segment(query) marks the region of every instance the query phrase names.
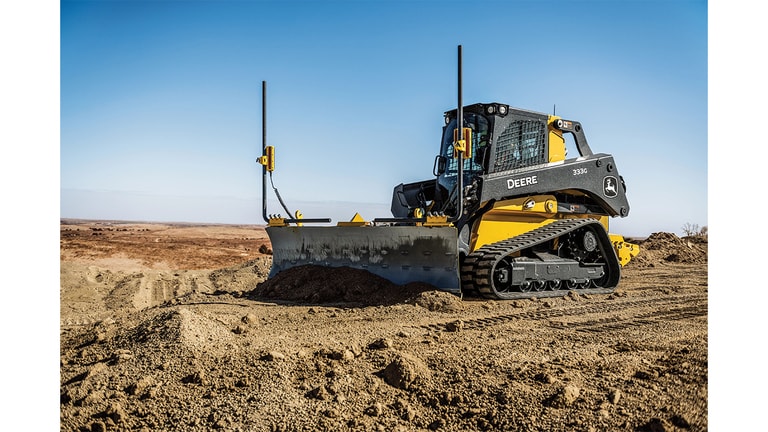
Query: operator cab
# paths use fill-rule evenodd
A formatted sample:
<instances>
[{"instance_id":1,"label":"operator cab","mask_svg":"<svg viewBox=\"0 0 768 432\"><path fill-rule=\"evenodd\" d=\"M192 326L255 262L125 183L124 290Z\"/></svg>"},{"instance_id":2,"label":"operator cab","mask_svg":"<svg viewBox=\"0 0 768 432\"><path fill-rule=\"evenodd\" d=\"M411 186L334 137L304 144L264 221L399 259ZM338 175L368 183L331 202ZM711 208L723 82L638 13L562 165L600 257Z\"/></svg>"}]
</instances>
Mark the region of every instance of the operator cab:
<instances>
[{"instance_id":1,"label":"operator cab","mask_svg":"<svg viewBox=\"0 0 768 432\"><path fill-rule=\"evenodd\" d=\"M548 115L534 112L515 109L503 104L495 103L485 104L479 103L464 107L464 126L472 129L472 156L468 159L457 159L453 157L454 139L453 132L457 127L457 110L446 111L440 154L436 157L434 173L437 177L435 196L435 203L439 210L452 215L455 208L458 163L463 163L463 184L465 188L472 185L480 176L492 173L511 171L548 163Z\"/></svg>"},{"instance_id":2,"label":"operator cab","mask_svg":"<svg viewBox=\"0 0 768 432\"><path fill-rule=\"evenodd\" d=\"M396 218L414 217L414 210L418 209L452 216L456 215L458 175L459 163L463 163L463 188L481 188L482 177L489 174L519 170L549 162L548 115L534 112L516 109L500 103L479 103L463 107L464 127L472 129L471 157L467 159L454 158L454 131L457 127L457 110L444 112L445 123L441 140L440 152L436 157L433 172L437 179L397 185L394 190L391 211Z\"/></svg>"}]
</instances>

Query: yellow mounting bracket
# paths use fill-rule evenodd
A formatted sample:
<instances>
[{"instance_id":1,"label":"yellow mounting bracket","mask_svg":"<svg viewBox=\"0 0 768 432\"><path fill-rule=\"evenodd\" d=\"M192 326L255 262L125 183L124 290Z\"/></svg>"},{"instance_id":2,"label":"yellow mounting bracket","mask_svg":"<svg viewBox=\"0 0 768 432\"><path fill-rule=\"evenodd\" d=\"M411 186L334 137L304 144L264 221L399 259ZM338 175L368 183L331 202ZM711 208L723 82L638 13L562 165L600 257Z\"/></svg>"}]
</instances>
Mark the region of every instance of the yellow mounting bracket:
<instances>
[{"instance_id":1,"label":"yellow mounting bracket","mask_svg":"<svg viewBox=\"0 0 768 432\"><path fill-rule=\"evenodd\" d=\"M289 226L289 219L284 218L279 216L270 216L268 220L268 226L273 227L285 227ZM298 222L294 221L303 219L303 214L297 209L294 214L295 220L290 223L296 223L296 225L300 227L303 226L303 222Z\"/></svg>"},{"instance_id":2,"label":"yellow mounting bracket","mask_svg":"<svg viewBox=\"0 0 768 432\"><path fill-rule=\"evenodd\" d=\"M457 127L454 131L454 138L453 142L454 148L453 157L458 158L459 152L462 152L464 159L468 159L472 157L472 132L471 128L462 128L462 136L459 140L458 131Z\"/></svg>"},{"instance_id":3,"label":"yellow mounting bracket","mask_svg":"<svg viewBox=\"0 0 768 432\"><path fill-rule=\"evenodd\" d=\"M279 217L270 217L268 221L268 226L273 227L284 227L288 226L288 223L287 223L285 218Z\"/></svg>"},{"instance_id":4,"label":"yellow mounting bracket","mask_svg":"<svg viewBox=\"0 0 768 432\"><path fill-rule=\"evenodd\" d=\"M355 213L355 214L351 220L347 222L343 222L341 221L337 222L337 226L349 227L353 227L366 226L369 222L365 221L359 213Z\"/></svg>"},{"instance_id":5,"label":"yellow mounting bracket","mask_svg":"<svg viewBox=\"0 0 768 432\"><path fill-rule=\"evenodd\" d=\"M275 153L274 146L267 146L265 149L265 154L257 159L261 165L265 166L267 171L270 172L274 171L275 163Z\"/></svg>"},{"instance_id":6,"label":"yellow mounting bracket","mask_svg":"<svg viewBox=\"0 0 768 432\"><path fill-rule=\"evenodd\" d=\"M300 210L296 210L294 214L295 219L299 220L302 219L303 219L303 214ZM299 222L297 222L296 225L300 227L303 226L303 223Z\"/></svg>"},{"instance_id":7,"label":"yellow mounting bracket","mask_svg":"<svg viewBox=\"0 0 768 432\"><path fill-rule=\"evenodd\" d=\"M448 220L447 216L426 215L426 221L422 223L422 226L429 227L434 227L451 226L451 224Z\"/></svg>"}]
</instances>

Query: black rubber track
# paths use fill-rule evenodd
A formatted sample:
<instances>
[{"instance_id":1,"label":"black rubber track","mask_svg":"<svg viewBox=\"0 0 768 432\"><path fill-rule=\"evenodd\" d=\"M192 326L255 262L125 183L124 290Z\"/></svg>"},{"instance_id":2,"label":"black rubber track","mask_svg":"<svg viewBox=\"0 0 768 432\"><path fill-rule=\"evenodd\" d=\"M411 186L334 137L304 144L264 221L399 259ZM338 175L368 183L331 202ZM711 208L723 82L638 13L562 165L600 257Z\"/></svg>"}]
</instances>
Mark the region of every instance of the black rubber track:
<instances>
[{"instance_id":1,"label":"black rubber track","mask_svg":"<svg viewBox=\"0 0 768 432\"><path fill-rule=\"evenodd\" d=\"M568 289L522 292L497 292L493 287L493 274L495 267L503 258L515 253L555 239L575 230L587 227L591 228L598 238L598 245L605 262L605 280L602 287L578 289L578 293L589 294L607 294L613 292L618 284L620 277L620 264L610 241L608 234L601 223L595 219L587 218L578 219L573 218L559 220L512 238L486 245L474 251L465 258L461 268L462 289L466 291L476 291L485 297L505 300L564 296L568 293Z\"/></svg>"}]
</instances>

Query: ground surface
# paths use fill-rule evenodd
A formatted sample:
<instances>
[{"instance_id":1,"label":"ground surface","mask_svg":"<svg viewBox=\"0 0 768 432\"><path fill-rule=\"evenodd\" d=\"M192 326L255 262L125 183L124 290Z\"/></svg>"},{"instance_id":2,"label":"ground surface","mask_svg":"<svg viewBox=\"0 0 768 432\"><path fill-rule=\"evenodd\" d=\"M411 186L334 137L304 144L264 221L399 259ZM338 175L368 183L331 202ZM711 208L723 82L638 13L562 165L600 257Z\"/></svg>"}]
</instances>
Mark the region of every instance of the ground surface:
<instances>
[{"instance_id":1,"label":"ground surface","mask_svg":"<svg viewBox=\"0 0 768 432\"><path fill-rule=\"evenodd\" d=\"M642 253L623 269L621 285L614 294L602 296L569 295L563 298L504 302L453 296L422 285L395 286L372 275L347 269L323 271L302 270L265 282L270 265L269 241L262 227L250 226L142 224L67 220L61 223L61 321L60 414L62 431L142 430L151 431L313 431L317 430L446 431L703 431L708 429L708 309L707 242L658 232L641 243Z\"/></svg>"}]
</instances>

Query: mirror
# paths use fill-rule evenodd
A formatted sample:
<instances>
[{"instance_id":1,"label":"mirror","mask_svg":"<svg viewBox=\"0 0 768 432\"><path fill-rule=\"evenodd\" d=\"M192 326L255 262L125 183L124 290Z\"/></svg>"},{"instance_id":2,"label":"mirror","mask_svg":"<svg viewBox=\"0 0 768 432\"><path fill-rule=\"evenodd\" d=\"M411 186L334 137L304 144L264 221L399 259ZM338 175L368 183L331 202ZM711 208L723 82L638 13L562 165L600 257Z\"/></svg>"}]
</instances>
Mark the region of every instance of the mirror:
<instances>
[{"instance_id":1,"label":"mirror","mask_svg":"<svg viewBox=\"0 0 768 432\"><path fill-rule=\"evenodd\" d=\"M447 163L447 159L446 157L441 155L437 155L435 159L434 165L433 168L433 175L438 176L443 174L446 170Z\"/></svg>"}]
</instances>

